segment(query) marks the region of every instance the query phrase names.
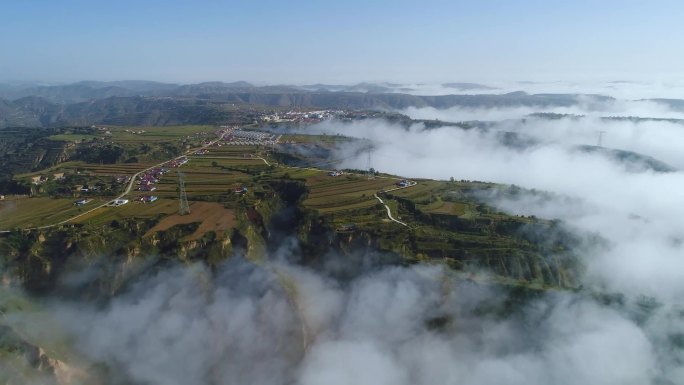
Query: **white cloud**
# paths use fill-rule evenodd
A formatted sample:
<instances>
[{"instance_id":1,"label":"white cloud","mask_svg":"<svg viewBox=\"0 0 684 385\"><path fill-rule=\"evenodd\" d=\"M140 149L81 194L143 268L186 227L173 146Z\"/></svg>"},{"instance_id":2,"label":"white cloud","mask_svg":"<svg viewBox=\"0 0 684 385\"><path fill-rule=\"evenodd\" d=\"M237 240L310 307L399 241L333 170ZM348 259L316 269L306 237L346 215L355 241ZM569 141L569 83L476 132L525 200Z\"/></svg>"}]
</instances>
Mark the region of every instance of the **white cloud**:
<instances>
[{"instance_id":1,"label":"white cloud","mask_svg":"<svg viewBox=\"0 0 684 385\"><path fill-rule=\"evenodd\" d=\"M684 167L684 157L678 147L684 140L684 127L677 123L607 121L596 118L574 119L567 118L558 120L529 119L525 121L506 121L485 130L448 127L426 130L419 123L408 128L375 120L347 124L328 122L319 125L314 129L371 139L374 143L373 166L378 170L404 176L444 179L450 178L499 182L547 191L575 199L573 205L547 204L542 207L530 207L534 202L526 202L523 208L519 202L500 202L508 209L517 212L522 208L566 220L571 225L587 232L598 233L614 246L607 251L597 251L586 258L594 284L608 285L614 290L658 296L669 302L684 295L684 260L679 256L682 250L677 240L684 237L681 219L684 215L680 192L684 189L684 174L680 172L660 173L649 171L637 172L604 155L579 151L573 146L594 143L597 129L606 131L604 142L611 147L639 152L666 162L675 167ZM507 147L499 139L498 133L509 130L534 140L536 144L524 149ZM343 165L355 168L365 168L365 156L346 160ZM487 110L480 119L488 120ZM421 112L429 115L431 110Z\"/></svg>"},{"instance_id":2,"label":"white cloud","mask_svg":"<svg viewBox=\"0 0 684 385\"><path fill-rule=\"evenodd\" d=\"M235 260L214 274L199 266L162 271L154 277L139 281L138 286L103 308L57 304L53 307L87 358L108 363L125 379L152 384L224 383L275 384L390 384L394 385L461 384L645 384L659 377L681 380L675 361L659 362L658 357L669 354L668 344L653 345L668 335L662 330L672 330L672 319L661 316L651 328L640 328L624 309L607 308L591 298L568 293L552 293L520 305L506 318L486 310L486 306L503 302L508 294L505 290L461 280L436 267L388 267L358 276L343 284L322 274L290 265L270 264L259 267ZM304 348L302 325L317 325ZM447 317L444 327L428 326L434 317ZM296 294L280 285L285 278Z\"/></svg>"}]
</instances>

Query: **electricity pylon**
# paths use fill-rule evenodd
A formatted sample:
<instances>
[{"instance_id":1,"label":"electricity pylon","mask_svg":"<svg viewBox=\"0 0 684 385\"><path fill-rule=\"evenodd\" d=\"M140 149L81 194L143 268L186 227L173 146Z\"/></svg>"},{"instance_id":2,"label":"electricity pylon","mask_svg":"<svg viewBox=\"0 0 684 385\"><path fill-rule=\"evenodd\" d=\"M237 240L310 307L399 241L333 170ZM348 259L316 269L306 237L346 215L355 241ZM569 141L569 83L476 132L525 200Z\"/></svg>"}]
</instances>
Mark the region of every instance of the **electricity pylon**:
<instances>
[{"instance_id":1,"label":"electricity pylon","mask_svg":"<svg viewBox=\"0 0 684 385\"><path fill-rule=\"evenodd\" d=\"M598 135L598 140L597 145L598 147L602 147L602 141L603 135L604 133L605 135L606 131L597 131Z\"/></svg>"},{"instance_id":2,"label":"electricity pylon","mask_svg":"<svg viewBox=\"0 0 684 385\"><path fill-rule=\"evenodd\" d=\"M372 166L371 159L371 154L372 148L370 147L368 148L367 161L367 176L368 180L374 180L375 178L375 171Z\"/></svg>"},{"instance_id":3,"label":"electricity pylon","mask_svg":"<svg viewBox=\"0 0 684 385\"><path fill-rule=\"evenodd\" d=\"M185 174L181 172L178 172L179 184L180 205L179 210L179 215L186 215L190 213L190 209L185 188Z\"/></svg>"}]
</instances>

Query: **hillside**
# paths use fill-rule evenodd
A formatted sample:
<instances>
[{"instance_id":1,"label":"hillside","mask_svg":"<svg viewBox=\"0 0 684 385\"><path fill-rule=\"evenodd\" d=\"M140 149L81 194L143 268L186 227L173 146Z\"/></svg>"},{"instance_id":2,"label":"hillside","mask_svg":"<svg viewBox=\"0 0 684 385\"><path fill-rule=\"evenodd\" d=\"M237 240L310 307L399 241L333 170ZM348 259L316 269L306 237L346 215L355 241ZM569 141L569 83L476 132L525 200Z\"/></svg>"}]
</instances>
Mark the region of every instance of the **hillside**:
<instances>
[{"instance_id":1,"label":"hillside","mask_svg":"<svg viewBox=\"0 0 684 385\"><path fill-rule=\"evenodd\" d=\"M630 151L593 146L577 146L576 149L581 152L588 153L592 153L607 157L612 160L621 165L630 171L640 172L646 170L663 173L666 172L673 172L677 171L675 168L659 160L649 156Z\"/></svg>"},{"instance_id":2,"label":"hillside","mask_svg":"<svg viewBox=\"0 0 684 385\"><path fill-rule=\"evenodd\" d=\"M40 96L28 96L14 100L0 100L0 127L17 126L37 126L108 124L154 125L181 124L200 124L220 122L230 119L230 111L238 106L328 109L361 109L388 110L429 107L444 109L454 107L482 108L519 107L569 107L579 103L579 96L571 94L545 94L533 95L522 92L497 95L458 95L424 96L396 93L324 92L310 92L293 89L273 87L249 88L242 84L234 85L208 83L190 86L181 86L169 92L169 96L136 96L107 94L112 88L99 88L95 94L87 94L91 100L65 104L55 102ZM611 98L601 96L590 96L602 102Z\"/></svg>"},{"instance_id":3,"label":"hillside","mask_svg":"<svg viewBox=\"0 0 684 385\"><path fill-rule=\"evenodd\" d=\"M216 131L212 126L178 126L153 128L112 127L102 141L98 129L74 129L56 135L51 130L6 131L9 137L20 133L32 144L16 141L4 148L3 168L14 172L13 181L29 186L35 176L47 176L46 180L31 186L33 197L0 202L0 230L9 231L0 242L0 255L5 256L4 267L22 270L35 263L37 278L23 277L47 290L51 282L58 282L61 266L41 263L56 258L66 267L87 255L155 255L170 259L183 258L220 261L244 252L251 258L261 259L265 250L275 250L290 238L308 263L321 264L330 253L349 255L374 252L409 264L419 260L445 261L456 269L488 268L502 279L544 286L572 287L577 273L572 249L580 241L554 222L503 214L479 201L477 191L495 191L502 186L483 182L418 180L410 183L388 174L371 180L350 170L339 176L329 176L327 170L306 166L315 162L331 164L333 149L348 142L351 138L282 134L281 139L286 142L266 154L258 144L234 144L229 140L209 142L201 152L190 152L182 166L188 197L195 211L203 204L211 204L236 218L219 227L199 217L189 221L177 217L178 174L158 171L150 189L142 185L123 195L136 202L119 208L103 206L125 189L121 178L183 153L183 149L199 146L227 129ZM404 225L387 219L386 204ZM137 201L152 194L157 200L146 204ZM68 220L84 210L94 210L81 218ZM73 204L75 198L86 199L84 207ZM90 186L88 191L74 190L73 186ZM233 192L238 185L246 191ZM545 260L552 253L554 261ZM51 177L59 171L61 178Z\"/></svg>"}]
</instances>

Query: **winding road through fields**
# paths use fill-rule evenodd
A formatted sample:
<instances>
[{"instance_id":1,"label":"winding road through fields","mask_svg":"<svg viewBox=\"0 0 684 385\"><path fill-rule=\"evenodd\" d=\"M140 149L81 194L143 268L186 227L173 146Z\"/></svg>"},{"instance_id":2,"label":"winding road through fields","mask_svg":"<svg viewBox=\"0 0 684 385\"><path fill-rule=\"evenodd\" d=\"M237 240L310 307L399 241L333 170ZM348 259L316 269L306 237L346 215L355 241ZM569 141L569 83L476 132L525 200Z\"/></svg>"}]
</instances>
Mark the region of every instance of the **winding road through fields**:
<instances>
[{"instance_id":1,"label":"winding road through fields","mask_svg":"<svg viewBox=\"0 0 684 385\"><path fill-rule=\"evenodd\" d=\"M388 217L390 220L395 222L406 227L409 227L409 225L393 217L391 213L391 210L387 204L385 204L383 200L376 194L375 193L374 196L385 208L387 212ZM416 185L418 183L414 181L409 181L407 185L394 188L388 190L384 190L383 192L387 192L394 191L411 187Z\"/></svg>"},{"instance_id":2,"label":"winding road through fields","mask_svg":"<svg viewBox=\"0 0 684 385\"><path fill-rule=\"evenodd\" d=\"M396 222L397 223L406 227L408 227L409 226L405 223L396 219L392 216L391 211L388 205L384 203L384 201L376 194L374 194L374 197L384 206L387 211L388 218L392 221Z\"/></svg>"}]
</instances>

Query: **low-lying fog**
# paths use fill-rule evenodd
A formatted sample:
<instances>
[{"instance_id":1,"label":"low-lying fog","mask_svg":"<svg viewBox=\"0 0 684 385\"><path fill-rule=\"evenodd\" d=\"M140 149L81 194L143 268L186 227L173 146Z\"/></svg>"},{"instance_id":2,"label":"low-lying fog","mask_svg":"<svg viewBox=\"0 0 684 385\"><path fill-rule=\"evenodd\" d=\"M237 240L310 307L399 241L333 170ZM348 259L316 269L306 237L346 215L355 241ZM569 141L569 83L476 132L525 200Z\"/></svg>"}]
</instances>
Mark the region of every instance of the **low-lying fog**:
<instances>
[{"instance_id":1,"label":"low-lying fog","mask_svg":"<svg viewBox=\"0 0 684 385\"><path fill-rule=\"evenodd\" d=\"M50 316L11 314L7 323L21 323L21 330L45 331L46 318L51 320L48 328L66 335L80 356L94 362L108 363L105 383L184 385L189 384L408 385L457 384L616 384L681 383L681 353L669 334L681 330L682 325L669 306L646 318L630 300L625 305L603 306L589 296L556 291L502 313L508 294L492 287L452 277L448 271L428 266L369 268L349 281L336 279L335 268L315 272L279 262L276 255L273 262L259 266L235 258L214 273L199 265L168 269L146 279L104 307L81 303L52 303L46 311ZM0 369L12 372L11 362L0 360Z\"/></svg>"},{"instance_id":2,"label":"low-lying fog","mask_svg":"<svg viewBox=\"0 0 684 385\"><path fill-rule=\"evenodd\" d=\"M684 141L684 125L665 121L614 121L588 117L581 118L509 120L501 122L486 130L445 127L427 130L420 123L407 128L378 120L349 123L325 122L318 125L317 130L371 139L375 146L372 152L372 166L379 171L412 177L477 180L514 184L580 199L583 207L548 204L532 206L532 199L522 199L518 202L494 202L510 212L563 219L580 230L599 233L612 242L613 247L607 252L586 257L596 284L610 284L611 289L637 294L660 295L672 302L684 294L684 260L680 256L684 228L680 219L684 214L684 206L680 204L684 185L684 174L678 171L665 173L645 169L636 170L598 151L582 151L578 145L597 145L599 131L604 131L602 141L604 147L631 151L654 158L679 169L684 168L684 154L679 147ZM526 141L524 146L512 145L502 140L501 132L513 132ZM344 167L365 168L366 158L361 156L344 162ZM446 116L445 121L461 121L461 112L452 110L453 116ZM660 109L650 111L647 116L659 117ZM485 110L478 119L490 120ZM419 112L429 118L430 109Z\"/></svg>"},{"instance_id":3,"label":"low-lying fog","mask_svg":"<svg viewBox=\"0 0 684 385\"><path fill-rule=\"evenodd\" d=\"M658 98L669 98L680 99L684 93L684 82L667 79L660 80L648 79L618 80L614 78L579 78L573 81L513 81L487 80L468 82L445 82L441 83L383 84L395 92L419 95L480 94L503 94L513 92L522 91L532 94L595 94L608 96L623 100L634 100Z\"/></svg>"}]
</instances>

